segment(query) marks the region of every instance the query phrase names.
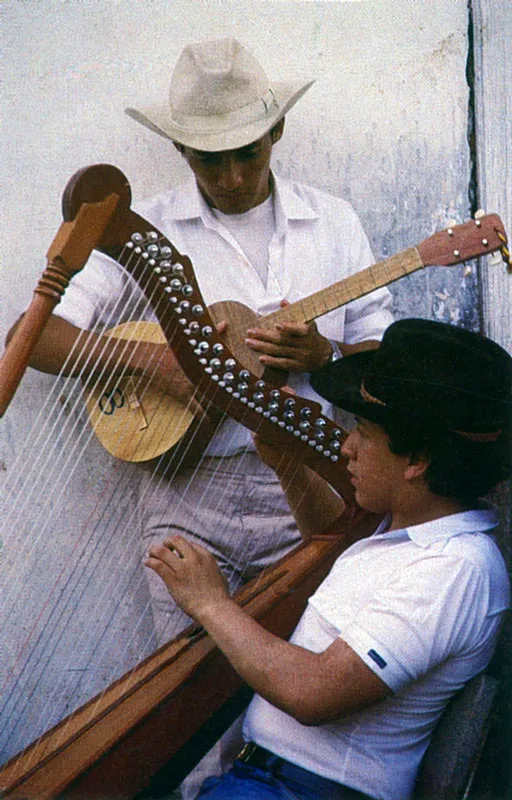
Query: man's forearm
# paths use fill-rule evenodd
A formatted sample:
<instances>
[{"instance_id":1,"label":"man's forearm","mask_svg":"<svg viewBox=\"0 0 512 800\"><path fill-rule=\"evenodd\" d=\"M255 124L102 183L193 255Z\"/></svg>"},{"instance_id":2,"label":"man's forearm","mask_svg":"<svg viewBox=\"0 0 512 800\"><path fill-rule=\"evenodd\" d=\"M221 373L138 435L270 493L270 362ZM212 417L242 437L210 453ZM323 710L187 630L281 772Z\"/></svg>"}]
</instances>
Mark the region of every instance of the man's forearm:
<instances>
[{"instance_id":1,"label":"man's forearm","mask_svg":"<svg viewBox=\"0 0 512 800\"><path fill-rule=\"evenodd\" d=\"M342 499L323 478L302 463L297 463L296 459L290 459L288 463L281 466L276 472L302 537L308 539L313 535L323 532L337 519L344 510L345 504Z\"/></svg>"},{"instance_id":2,"label":"man's forearm","mask_svg":"<svg viewBox=\"0 0 512 800\"><path fill-rule=\"evenodd\" d=\"M238 673L249 686L275 706L304 722L309 721L304 718L306 713L311 713L311 706L314 702L310 692L305 693L305 683L318 669L318 659L313 653L292 645L269 632L244 612L233 600L229 600L204 612L197 620L204 626L215 643L226 656Z\"/></svg>"},{"instance_id":3,"label":"man's forearm","mask_svg":"<svg viewBox=\"0 0 512 800\"><path fill-rule=\"evenodd\" d=\"M143 360L148 358L148 348L141 346L137 343L103 337L81 329L53 314L48 321L37 344L32 352L30 366L43 372L74 377L85 376L108 370L108 374L115 374L127 370L131 372L141 372ZM7 336L7 342L12 337L18 323L15 324Z\"/></svg>"},{"instance_id":4,"label":"man's forearm","mask_svg":"<svg viewBox=\"0 0 512 800\"><path fill-rule=\"evenodd\" d=\"M230 598L222 602L213 604L194 615L245 682L269 702L305 725L317 725L344 717L378 701L388 694L388 689L351 648L338 637L328 649L317 653L283 640L263 628Z\"/></svg>"}]
</instances>

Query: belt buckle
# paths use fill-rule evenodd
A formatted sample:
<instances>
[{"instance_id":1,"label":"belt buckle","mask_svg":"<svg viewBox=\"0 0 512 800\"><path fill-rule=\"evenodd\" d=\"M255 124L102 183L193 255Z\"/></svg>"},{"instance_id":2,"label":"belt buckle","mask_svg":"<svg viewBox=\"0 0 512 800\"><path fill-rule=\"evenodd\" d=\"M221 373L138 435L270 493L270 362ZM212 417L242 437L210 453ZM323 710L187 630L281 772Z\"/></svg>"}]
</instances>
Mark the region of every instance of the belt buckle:
<instances>
[{"instance_id":1,"label":"belt buckle","mask_svg":"<svg viewBox=\"0 0 512 800\"><path fill-rule=\"evenodd\" d=\"M257 746L252 742L247 742L243 747L236 757L236 761L237 760L245 764L250 758L254 752Z\"/></svg>"}]
</instances>

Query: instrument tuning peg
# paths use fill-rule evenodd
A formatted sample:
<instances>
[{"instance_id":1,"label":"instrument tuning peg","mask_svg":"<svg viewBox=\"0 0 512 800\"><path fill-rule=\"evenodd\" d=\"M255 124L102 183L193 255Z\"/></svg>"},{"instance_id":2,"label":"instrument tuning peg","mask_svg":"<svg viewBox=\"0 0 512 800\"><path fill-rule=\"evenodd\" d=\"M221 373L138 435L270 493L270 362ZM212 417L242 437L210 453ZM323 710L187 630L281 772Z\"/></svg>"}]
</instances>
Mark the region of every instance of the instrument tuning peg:
<instances>
[{"instance_id":1,"label":"instrument tuning peg","mask_svg":"<svg viewBox=\"0 0 512 800\"><path fill-rule=\"evenodd\" d=\"M478 220L485 216L486 216L486 212L482 209L478 209L475 213L474 216L475 220Z\"/></svg>"},{"instance_id":2,"label":"instrument tuning peg","mask_svg":"<svg viewBox=\"0 0 512 800\"><path fill-rule=\"evenodd\" d=\"M487 265L491 267L500 266L503 262L503 258L499 249L489 256L487 261Z\"/></svg>"},{"instance_id":3,"label":"instrument tuning peg","mask_svg":"<svg viewBox=\"0 0 512 800\"><path fill-rule=\"evenodd\" d=\"M446 228L447 232L450 237L454 236L454 232L453 229L457 224L456 220L455 220L451 218L447 220L446 224Z\"/></svg>"}]
</instances>

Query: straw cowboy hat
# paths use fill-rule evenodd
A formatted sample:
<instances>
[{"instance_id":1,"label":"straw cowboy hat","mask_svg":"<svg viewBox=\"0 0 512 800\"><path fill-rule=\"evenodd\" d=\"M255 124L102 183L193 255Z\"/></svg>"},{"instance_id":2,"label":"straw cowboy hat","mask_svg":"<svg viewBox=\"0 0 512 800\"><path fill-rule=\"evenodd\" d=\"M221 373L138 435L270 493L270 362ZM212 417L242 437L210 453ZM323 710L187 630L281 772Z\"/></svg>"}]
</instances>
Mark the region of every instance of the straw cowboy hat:
<instances>
[{"instance_id":1,"label":"straw cowboy hat","mask_svg":"<svg viewBox=\"0 0 512 800\"><path fill-rule=\"evenodd\" d=\"M132 108L124 109L128 115L154 132L175 142L203 151L220 151L242 147L260 138L279 122L314 82L278 82L271 84L261 65L236 39L227 38L222 40L200 42L186 46L179 57L171 78L168 103L156 105L139 110Z\"/></svg>"},{"instance_id":2,"label":"straw cowboy hat","mask_svg":"<svg viewBox=\"0 0 512 800\"><path fill-rule=\"evenodd\" d=\"M496 441L502 434L509 435L512 428L512 357L493 341L479 334L436 321L419 319L404 319L394 323L386 330L379 349L358 354L336 361L311 376L311 385L320 395L341 408L386 427L386 423L396 421L404 424L411 421L430 430L455 432L469 440L477 442Z\"/></svg>"}]
</instances>

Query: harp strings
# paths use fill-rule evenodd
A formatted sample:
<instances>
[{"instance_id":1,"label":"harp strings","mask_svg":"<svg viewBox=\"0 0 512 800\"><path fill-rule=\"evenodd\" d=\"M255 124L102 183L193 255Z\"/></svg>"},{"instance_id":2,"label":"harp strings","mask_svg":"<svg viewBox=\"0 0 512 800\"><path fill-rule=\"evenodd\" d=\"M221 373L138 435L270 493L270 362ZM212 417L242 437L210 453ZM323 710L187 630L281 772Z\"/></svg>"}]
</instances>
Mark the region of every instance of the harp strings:
<instances>
[{"instance_id":1,"label":"harp strings","mask_svg":"<svg viewBox=\"0 0 512 800\"><path fill-rule=\"evenodd\" d=\"M63 502L77 463L83 457L93 437L92 429L84 419L85 415L74 377L56 380L27 440L37 442L38 456L31 460L30 472L22 477L19 492L11 494L7 501L9 525L18 526L33 505L41 509L30 527L19 555L23 559L30 560L51 526L52 506ZM79 607L95 575L94 562L101 557L110 557L113 568L122 547L122 532L118 528L136 524L136 510L120 521L108 513L109 506L120 503L118 485L125 482L130 468L121 462L117 462L97 499L96 517L85 521L68 557L69 564L75 563L66 577L64 566L52 586L37 618L27 636L13 667L18 689L26 673L36 669L29 657L20 669L19 663L24 652L30 645L38 644L47 636L49 626L56 632L50 652L44 651L45 665L52 658L65 632L65 627L58 628L69 609L59 609L59 599L77 580L77 573L88 567L89 576L78 591L76 587L68 593L67 604L73 604L72 611ZM137 583L145 583L139 559L133 566L124 587L105 586L103 592L97 593L97 607L101 606L107 593L119 591L121 603ZM123 305L119 297L100 328L99 322L90 331L98 334L124 317L139 291L134 284ZM86 382L89 392L92 380L94 386L104 378L105 368L101 367L101 351L95 364L87 360L77 378ZM115 657L124 664L140 620L124 642L119 638ZM95 679L89 670L84 670L74 688L83 697ZM58 684L41 709L41 722L51 717L50 711L62 689ZM23 716L37 690L37 682L26 695L14 726L23 725ZM244 562L249 543L242 540L233 570L239 569ZM112 616L98 639L89 661L93 660L112 623ZM166 482L173 480L178 464L170 472L153 479ZM66 407L60 400L62 392L68 392L73 401ZM62 672L70 673L74 657L71 653ZM18 468L24 463L29 447L28 443L17 462ZM98 539L84 564L84 552L94 539ZM81 648L88 635L84 627L76 647ZM50 501L49 485L58 487L56 498ZM17 710L11 709L7 726L13 731L12 720ZM77 354L75 350L64 365L63 374ZM36 498L25 490L32 484L36 487ZM57 431L65 431L57 446L54 442ZM150 380L141 391L150 391ZM7 700L7 708L13 695L14 687ZM223 497L218 497L218 506L222 507ZM190 475L190 482L194 481L195 469ZM15 582L11 579L7 582L14 587Z\"/></svg>"},{"instance_id":2,"label":"harp strings","mask_svg":"<svg viewBox=\"0 0 512 800\"><path fill-rule=\"evenodd\" d=\"M51 526L52 507L65 497L74 469L94 434L88 425L83 425L84 413L81 409L81 398L76 391L74 404L64 418L64 410L56 396L76 382L68 378L54 383L50 397L40 413L26 442L37 441L38 457L27 460L32 466L27 475L24 465L30 448L28 443L14 467L13 472L21 476L21 485L17 494L14 489L6 499L6 507L12 511L5 519L5 532L18 529L23 519L29 517L30 507L39 509L39 513L33 518L12 568L14 574L21 562L33 559L35 551ZM77 562L70 575L66 577L64 568L59 573L27 635L12 669L17 672L16 681L17 687L29 661L19 670L19 661L28 644L40 641L48 625L57 625L55 613L49 613L42 630L38 631L38 626L55 597L54 608L59 609L58 599L74 576L75 570L83 568L82 557L99 524L108 532L110 522L104 514L104 519L96 521L92 528L85 522L68 558L70 563L78 556ZM115 469L98 498L98 504L106 500L114 480ZM60 447L52 446L52 437L56 431L60 430ZM79 604L85 591L86 586L74 598L75 607ZM20 584L13 579L6 581L13 589ZM112 311L113 318L123 311L115 307ZM115 465L119 474L122 461ZM83 368L82 373L89 371L87 363ZM30 699L30 693L25 700L25 705ZM57 413L52 420L52 411ZM69 420L76 420L69 425Z\"/></svg>"}]
</instances>

